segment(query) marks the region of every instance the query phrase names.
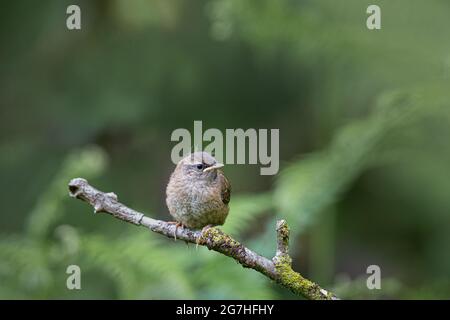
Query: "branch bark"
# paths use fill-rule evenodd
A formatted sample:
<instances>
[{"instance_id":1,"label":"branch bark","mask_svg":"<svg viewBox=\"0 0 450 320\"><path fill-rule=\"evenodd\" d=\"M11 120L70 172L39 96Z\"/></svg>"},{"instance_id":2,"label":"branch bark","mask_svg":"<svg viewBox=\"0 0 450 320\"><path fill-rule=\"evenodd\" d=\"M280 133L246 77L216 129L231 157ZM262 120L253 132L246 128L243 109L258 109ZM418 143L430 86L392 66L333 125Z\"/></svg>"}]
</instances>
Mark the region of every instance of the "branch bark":
<instances>
[{"instance_id":1,"label":"branch bark","mask_svg":"<svg viewBox=\"0 0 450 320\"><path fill-rule=\"evenodd\" d=\"M264 257L249 249L217 228L209 228L202 235L200 231L183 228L178 228L173 224L163 221L150 218L141 213L127 207L118 201L118 197L113 193L104 193L91 186L85 179L75 178L69 182L69 195L93 205L95 213L102 212L110 214L116 218L140 226L144 226L157 233L164 235L169 238L175 238L205 246L209 249L216 251L234 259L246 268L251 268L261 273L297 294L312 300L339 300L334 294L325 290L315 283L307 279L292 269L292 260L288 253L289 229L285 220L278 221L276 226L277 236L277 251L272 260Z\"/></svg>"}]
</instances>

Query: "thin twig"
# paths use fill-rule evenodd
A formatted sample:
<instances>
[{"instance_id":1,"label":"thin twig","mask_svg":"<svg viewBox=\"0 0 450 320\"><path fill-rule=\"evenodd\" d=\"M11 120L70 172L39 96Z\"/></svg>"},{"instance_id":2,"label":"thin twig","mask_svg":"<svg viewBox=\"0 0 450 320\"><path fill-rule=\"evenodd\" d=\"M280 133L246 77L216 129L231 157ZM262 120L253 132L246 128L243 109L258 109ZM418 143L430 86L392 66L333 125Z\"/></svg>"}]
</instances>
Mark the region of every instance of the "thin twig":
<instances>
[{"instance_id":1,"label":"thin twig","mask_svg":"<svg viewBox=\"0 0 450 320\"><path fill-rule=\"evenodd\" d=\"M116 194L102 192L89 185L86 179L79 178L69 181L69 195L82 200L93 206L95 213L102 212L110 214L119 219L133 224L147 227L152 231L169 237L203 245L210 249L231 257L247 268L251 268L261 273L297 294L301 295L308 299L317 300L337 300L335 295L323 289L316 284L304 278L298 273L291 269L291 259L288 253L289 230L286 221L282 220L277 222L277 251L275 257L271 260L264 257L247 248L217 228L209 228L203 234L199 231L186 228L177 228L175 224L150 218L141 213L127 207L119 202Z\"/></svg>"}]
</instances>

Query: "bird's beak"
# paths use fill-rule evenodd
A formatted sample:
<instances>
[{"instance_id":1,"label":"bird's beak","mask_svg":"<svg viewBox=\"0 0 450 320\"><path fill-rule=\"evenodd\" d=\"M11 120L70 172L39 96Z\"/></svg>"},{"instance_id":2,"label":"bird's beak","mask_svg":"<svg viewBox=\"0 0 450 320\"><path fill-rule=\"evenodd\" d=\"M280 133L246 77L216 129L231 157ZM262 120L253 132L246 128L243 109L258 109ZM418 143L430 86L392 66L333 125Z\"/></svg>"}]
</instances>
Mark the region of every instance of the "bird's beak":
<instances>
[{"instance_id":1,"label":"bird's beak","mask_svg":"<svg viewBox=\"0 0 450 320\"><path fill-rule=\"evenodd\" d=\"M218 169L224 166L225 165L221 163L218 163L214 164L214 165L207 168L203 170L205 172L213 170Z\"/></svg>"}]
</instances>

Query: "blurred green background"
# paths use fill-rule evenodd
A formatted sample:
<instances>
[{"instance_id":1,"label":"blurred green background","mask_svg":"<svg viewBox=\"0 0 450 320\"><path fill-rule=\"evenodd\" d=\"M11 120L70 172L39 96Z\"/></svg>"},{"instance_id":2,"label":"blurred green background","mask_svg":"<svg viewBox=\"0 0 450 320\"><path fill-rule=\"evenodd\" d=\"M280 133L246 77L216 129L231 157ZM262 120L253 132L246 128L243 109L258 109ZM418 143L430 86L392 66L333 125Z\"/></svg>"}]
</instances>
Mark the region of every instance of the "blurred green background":
<instances>
[{"instance_id":1,"label":"blurred green background","mask_svg":"<svg viewBox=\"0 0 450 320\"><path fill-rule=\"evenodd\" d=\"M61 299L99 298L104 299L219 299L291 299L296 297L253 270L244 269L233 260L202 247L188 246L121 222L106 215L94 215L87 204L68 198L67 183L72 177L84 177L101 190L114 191L122 202L155 218L170 220L165 204L165 187L174 165L170 162L171 132L177 128L193 129L193 120L202 120L204 128L280 128L280 173L275 176L260 176L258 165L229 165L224 169L233 186L230 216L222 229L270 259L275 252L275 219L284 217L290 225L293 268L343 298L450 298L450 109L450 1L409 0L385 1L345 0L231 0L189 1L185 0L35 1L2 1L0 13L0 298ZM82 30L66 30L66 8L70 3L81 6ZM382 14L382 30L371 31L366 28L367 6L378 3ZM72 264L80 265L82 291L66 289L66 267ZM382 290L368 290L366 268L373 264L381 266Z\"/></svg>"}]
</instances>

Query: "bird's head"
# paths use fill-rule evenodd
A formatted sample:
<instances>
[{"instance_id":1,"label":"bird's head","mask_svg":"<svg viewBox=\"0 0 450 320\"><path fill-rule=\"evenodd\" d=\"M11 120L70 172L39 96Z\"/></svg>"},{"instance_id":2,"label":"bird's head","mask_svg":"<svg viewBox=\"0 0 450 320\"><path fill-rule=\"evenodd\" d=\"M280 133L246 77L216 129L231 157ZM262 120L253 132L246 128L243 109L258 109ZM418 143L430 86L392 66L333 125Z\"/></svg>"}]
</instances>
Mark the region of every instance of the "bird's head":
<instances>
[{"instance_id":1,"label":"bird's head","mask_svg":"<svg viewBox=\"0 0 450 320\"><path fill-rule=\"evenodd\" d=\"M178 164L177 167L177 171L180 171L186 177L202 181L208 181L215 178L217 175L217 170L225 166L221 163L220 163L212 156L206 152L195 152L183 158Z\"/></svg>"}]
</instances>

